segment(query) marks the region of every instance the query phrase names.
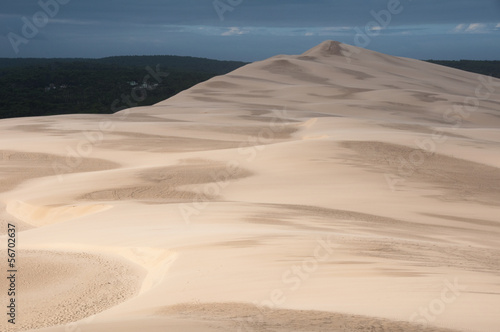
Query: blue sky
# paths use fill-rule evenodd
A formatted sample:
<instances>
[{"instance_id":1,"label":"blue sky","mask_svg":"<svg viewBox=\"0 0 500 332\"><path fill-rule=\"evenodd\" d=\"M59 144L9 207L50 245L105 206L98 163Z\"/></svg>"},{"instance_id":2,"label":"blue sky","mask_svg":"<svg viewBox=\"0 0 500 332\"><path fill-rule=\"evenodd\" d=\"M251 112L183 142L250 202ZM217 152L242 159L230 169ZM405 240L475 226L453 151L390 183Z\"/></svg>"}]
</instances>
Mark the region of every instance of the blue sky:
<instances>
[{"instance_id":1,"label":"blue sky","mask_svg":"<svg viewBox=\"0 0 500 332\"><path fill-rule=\"evenodd\" d=\"M0 57L102 57L116 55L138 55L161 54L186 55L222 59L252 61L264 59L277 54L299 54L327 39L331 39L393 55L422 59L479 59L500 60L500 0L243 0L39 0L14 1L0 0Z\"/></svg>"}]
</instances>

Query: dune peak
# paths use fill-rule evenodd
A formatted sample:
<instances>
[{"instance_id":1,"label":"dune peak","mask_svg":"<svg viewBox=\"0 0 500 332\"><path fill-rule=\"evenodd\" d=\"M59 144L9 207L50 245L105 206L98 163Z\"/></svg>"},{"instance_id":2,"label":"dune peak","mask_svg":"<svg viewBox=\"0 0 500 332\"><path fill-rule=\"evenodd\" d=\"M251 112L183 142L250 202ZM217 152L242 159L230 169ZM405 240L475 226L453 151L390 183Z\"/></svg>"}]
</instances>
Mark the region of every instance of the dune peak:
<instances>
[{"instance_id":1,"label":"dune peak","mask_svg":"<svg viewBox=\"0 0 500 332\"><path fill-rule=\"evenodd\" d=\"M342 43L332 40L327 40L307 51L302 54L302 55L307 56L318 56L325 57L343 55L342 52L343 48L342 47Z\"/></svg>"}]
</instances>

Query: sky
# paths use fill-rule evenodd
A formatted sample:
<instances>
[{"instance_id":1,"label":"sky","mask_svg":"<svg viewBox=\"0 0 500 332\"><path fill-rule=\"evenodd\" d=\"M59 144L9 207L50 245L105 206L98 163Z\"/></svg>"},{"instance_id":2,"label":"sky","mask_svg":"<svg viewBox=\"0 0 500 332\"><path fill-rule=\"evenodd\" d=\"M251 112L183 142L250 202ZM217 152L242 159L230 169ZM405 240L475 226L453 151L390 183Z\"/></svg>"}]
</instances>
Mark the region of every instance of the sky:
<instances>
[{"instance_id":1,"label":"sky","mask_svg":"<svg viewBox=\"0 0 500 332\"><path fill-rule=\"evenodd\" d=\"M334 40L388 54L419 59L467 59L500 60L500 0L235 0L26 0L22 1L0 0L0 57L85 57L96 58L118 55L182 55L227 60L257 61L279 54L300 54L326 40Z\"/></svg>"}]
</instances>

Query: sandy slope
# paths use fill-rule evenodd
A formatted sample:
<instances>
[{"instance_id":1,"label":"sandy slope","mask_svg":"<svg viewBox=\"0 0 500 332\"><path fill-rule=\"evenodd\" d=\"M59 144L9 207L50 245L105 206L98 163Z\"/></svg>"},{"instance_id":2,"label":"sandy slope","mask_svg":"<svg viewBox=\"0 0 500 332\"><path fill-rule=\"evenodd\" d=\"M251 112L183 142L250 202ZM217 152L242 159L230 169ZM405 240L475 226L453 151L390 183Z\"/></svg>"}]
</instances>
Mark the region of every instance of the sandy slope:
<instances>
[{"instance_id":1,"label":"sandy slope","mask_svg":"<svg viewBox=\"0 0 500 332\"><path fill-rule=\"evenodd\" d=\"M126 110L110 116L81 115L1 120L0 125L0 234L5 234L7 222L19 226L19 310L17 330L44 328L39 331L350 331L495 331L500 329L500 207L500 81L411 59L398 58L329 41L299 56L277 56L210 80L154 106ZM16 331L2 319L2 330ZM2 235L3 258L6 237Z\"/></svg>"}]
</instances>

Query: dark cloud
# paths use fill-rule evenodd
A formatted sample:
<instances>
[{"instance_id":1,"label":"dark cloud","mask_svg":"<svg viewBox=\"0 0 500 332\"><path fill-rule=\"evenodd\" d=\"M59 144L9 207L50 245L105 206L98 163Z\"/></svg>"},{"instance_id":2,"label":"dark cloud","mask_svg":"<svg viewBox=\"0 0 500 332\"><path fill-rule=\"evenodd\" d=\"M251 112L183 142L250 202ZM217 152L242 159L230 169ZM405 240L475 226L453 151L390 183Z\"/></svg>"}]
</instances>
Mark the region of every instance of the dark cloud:
<instances>
[{"instance_id":1,"label":"dark cloud","mask_svg":"<svg viewBox=\"0 0 500 332\"><path fill-rule=\"evenodd\" d=\"M298 53L325 39L334 39L353 44L355 26L364 29L367 23L374 20L372 12L385 11L390 0L251 0L245 0L224 13L222 21L213 4L213 0L90 0L82 1L70 0L66 5L59 5L58 13L27 43L19 44L19 53L15 53L6 37L10 32L22 36L23 18L33 21L33 15L41 11L38 1L21 2L11 1L2 4L0 32L0 56L91 56L95 57L119 54L179 54L250 60L255 60L278 53ZM400 46L399 33L407 32L406 41L413 34L420 36L425 35L438 45L444 40L449 44L456 42L458 46L451 49L470 55L470 47L466 44L473 41L477 48L473 50L487 58L496 57L491 47L491 39L479 38L469 35L446 35L445 31L437 32L428 26L441 25L452 31L452 25L482 23L495 25L500 23L500 0L400 0L403 12L390 16L390 25L368 47L373 48L383 44L385 53L396 53ZM346 27L343 31L317 31L328 27ZM414 52L416 58L422 51L410 46L405 49ZM436 58L445 51L438 48L432 48ZM236 26L240 29L229 32L222 29ZM53 4L55 0L41 0ZM484 40L486 44L478 44L478 40ZM242 29L250 29L238 34ZM495 37L499 38L497 28Z\"/></svg>"},{"instance_id":2,"label":"dark cloud","mask_svg":"<svg viewBox=\"0 0 500 332\"><path fill-rule=\"evenodd\" d=\"M285 2L281 0L244 0L231 11L227 11L224 16L225 20L221 22L214 8L212 0L143 0L89 0L83 1L71 0L67 5L61 5L60 16L73 19L95 19L119 23L170 24L261 26L312 26L335 25L357 25L365 23L367 19L371 19L370 12L384 10L390 0L290 0ZM495 22L500 18L500 0L399 0L404 11L395 18L400 23L410 24L447 23L457 23L483 21ZM28 3L10 1L2 5L2 13L20 16L30 16L41 9L35 0ZM55 0L41 0L46 3Z\"/></svg>"}]
</instances>

